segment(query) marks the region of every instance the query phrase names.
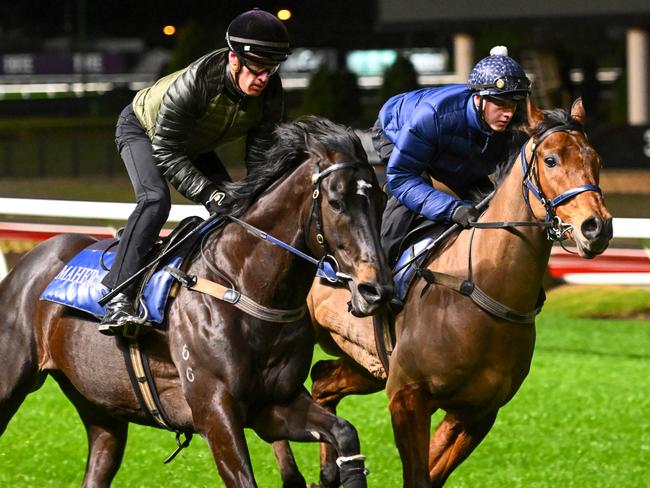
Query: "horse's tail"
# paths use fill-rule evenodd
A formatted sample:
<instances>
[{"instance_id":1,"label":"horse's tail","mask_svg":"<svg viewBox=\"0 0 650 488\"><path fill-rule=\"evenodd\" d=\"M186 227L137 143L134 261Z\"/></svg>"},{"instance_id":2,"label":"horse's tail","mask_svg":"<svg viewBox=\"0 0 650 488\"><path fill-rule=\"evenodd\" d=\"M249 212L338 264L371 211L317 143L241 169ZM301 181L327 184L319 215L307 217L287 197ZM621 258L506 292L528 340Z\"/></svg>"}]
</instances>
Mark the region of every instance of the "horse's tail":
<instances>
[{"instance_id":1,"label":"horse's tail","mask_svg":"<svg viewBox=\"0 0 650 488\"><path fill-rule=\"evenodd\" d=\"M47 364L48 358L45 329L49 326L52 304L38 300L42 291L63 265L69 256L90 242L88 236L56 236L38 246L22 258L4 279L0 283L0 355L3 365L0 375L0 434L2 434L10 420L29 393L40 388L46 377L43 366Z\"/></svg>"}]
</instances>

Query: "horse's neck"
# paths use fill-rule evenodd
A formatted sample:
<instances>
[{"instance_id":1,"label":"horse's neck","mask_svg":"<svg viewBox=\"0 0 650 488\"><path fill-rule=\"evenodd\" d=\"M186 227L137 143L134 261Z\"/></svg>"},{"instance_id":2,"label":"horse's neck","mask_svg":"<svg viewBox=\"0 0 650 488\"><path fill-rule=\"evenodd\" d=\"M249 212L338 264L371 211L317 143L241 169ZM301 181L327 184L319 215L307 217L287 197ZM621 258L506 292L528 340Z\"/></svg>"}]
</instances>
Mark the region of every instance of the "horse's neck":
<instances>
[{"instance_id":1,"label":"horse's neck","mask_svg":"<svg viewBox=\"0 0 650 488\"><path fill-rule=\"evenodd\" d=\"M314 276L314 266L284 249L268 241L252 235L237 224L231 223L226 227L221 235L217 235L205 245L209 259L222 271L234 281L237 289L247 296L260 303L276 308L295 308L303 304ZM261 196L242 217L244 221L278 239L308 254L303 236L303 226L311 199L311 189L307 187L309 180L309 168L304 164L284 180L274 185ZM199 263L202 272L212 277L207 279L218 278L206 266Z\"/></svg>"},{"instance_id":2,"label":"horse's neck","mask_svg":"<svg viewBox=\"0 0 650 488\"><path fill-rule=\"evenodd\" d=\"M509 303L520 303L521 309L532 308L537 298L548 263L552 243L546 239L544 227L517 227L513 230L507 229L476 229L472 249L473 269L476 280L485 291L492 294L496 298L508 299ZM522 190L523 170L519 156L505 179L499 186L487 210L480 221L493 222L512 221L531 222L536 220L524 200Z\"/></svg>"}]
</instances>

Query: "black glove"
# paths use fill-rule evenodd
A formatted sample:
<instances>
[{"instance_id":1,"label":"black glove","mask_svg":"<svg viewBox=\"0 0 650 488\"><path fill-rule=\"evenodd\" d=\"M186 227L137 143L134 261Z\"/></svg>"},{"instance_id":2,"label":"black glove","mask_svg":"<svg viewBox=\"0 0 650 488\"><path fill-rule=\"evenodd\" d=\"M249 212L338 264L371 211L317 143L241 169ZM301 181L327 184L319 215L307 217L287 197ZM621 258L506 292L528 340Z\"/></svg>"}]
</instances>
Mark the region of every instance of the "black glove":
<instances>
[{"instance_id":1,"label":"black glove","mask_svg":"<svg viewBox=\"0 0 650 488\"><path fill-rule=\"evenodd\" d=\"M210 197L204 204L210 215L223 214L227 206L227 198L225 193L218 191L214 191Z\"/></svg>"},{"instance_id":2,"label":"black glove","mask_svg":"<svg viewBox=\"0 0 650 488\"><path fill-rule=\"evenodd\" d=\"M453 213L451 219L454 223L461 225L464 229L471 227L471 223L475 222L479 217L482 213L477 208L471 205L460 205Z\"/></svg>"}]
</instances>

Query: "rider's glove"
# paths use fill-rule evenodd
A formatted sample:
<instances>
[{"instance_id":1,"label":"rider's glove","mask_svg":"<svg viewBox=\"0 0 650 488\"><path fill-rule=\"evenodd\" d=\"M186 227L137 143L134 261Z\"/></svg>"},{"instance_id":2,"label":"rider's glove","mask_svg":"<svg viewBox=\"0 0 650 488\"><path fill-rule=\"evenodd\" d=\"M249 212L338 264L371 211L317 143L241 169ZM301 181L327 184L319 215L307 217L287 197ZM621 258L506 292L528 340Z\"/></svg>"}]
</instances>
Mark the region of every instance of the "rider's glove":
<instances>
[{"instance_id":1,"label":"rider's glove","mask_svg":"<svg viewBox=\"0 0 650 488\"><path fill-rule=\"evenodd\" d=\"M471 205L461 205L452 213L451 219L453 222L458 224L464 228L468 228L471 227L471 223L475 222L479 217L481 213L477 208Z\"/></svg>"},{"instance_id":2,"label":"rider's glove","mask_svg":"<svg viewBox=\"0 0 650 488\"><path fill-rule=\"evenodd\" d=\"M226 194L218 190L213 190L210 194L204 204L210 215L223 214L226 206L226 202L227 198Z\"/></svg>"}]
</instances>

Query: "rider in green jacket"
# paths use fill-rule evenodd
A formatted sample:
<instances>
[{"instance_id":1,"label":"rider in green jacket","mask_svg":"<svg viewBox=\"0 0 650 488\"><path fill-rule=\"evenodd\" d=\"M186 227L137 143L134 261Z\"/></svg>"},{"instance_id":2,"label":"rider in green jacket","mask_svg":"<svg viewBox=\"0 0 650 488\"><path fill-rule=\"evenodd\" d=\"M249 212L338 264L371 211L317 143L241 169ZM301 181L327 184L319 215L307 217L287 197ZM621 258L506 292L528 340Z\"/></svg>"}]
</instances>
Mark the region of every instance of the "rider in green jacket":
<instances>
[{"instance_id":1,"label":"rider in green jacket","mask_svg":"<svg viewBox=\"0 0 650 488\"><path fill-rule=\"evenodd\" d=\"M101 283L112 290L139 270L169 215L171 204L168 182L187 198L206 207L211 214L226 213L233 203L225 192L221 191L219 183L230 179L226 170L214 151L218 147L246 136L247 147L270 141L275 124L281 121L284 107L282 86L277 70L290 53L289 36L283 23L270 13L256 9L240 14L230 24L225 34L228 47L205 55L186 68L166 76L136 94L134 100L121 112L116 129L116 142L134 188L136 196L136 207L128 220L121 236L113 266ZM108 335L120 334L125 325L137 319L134 304L136 286L129 286L108 302L100 327L101 332Z\"/></svg>"}]
</instances>

